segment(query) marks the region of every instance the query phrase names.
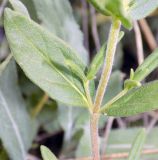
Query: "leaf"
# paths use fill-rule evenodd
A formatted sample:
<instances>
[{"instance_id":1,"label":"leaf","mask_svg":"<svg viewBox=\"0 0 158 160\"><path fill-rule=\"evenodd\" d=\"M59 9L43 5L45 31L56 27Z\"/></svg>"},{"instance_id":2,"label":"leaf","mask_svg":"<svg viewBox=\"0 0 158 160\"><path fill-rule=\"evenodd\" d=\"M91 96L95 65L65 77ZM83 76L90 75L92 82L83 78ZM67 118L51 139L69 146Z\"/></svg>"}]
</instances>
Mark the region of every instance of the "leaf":
<instances>
[{"instance_id":1,"label":"leaf","mask_svg":"<svg viewBox=\"0 0 158 160\"><path fill-rule=\"evenodd\" d=\"M79 157L90 157L88 156L92 155L91 150L91 145L90 132L89 128L85 127L84 130L84 132L82 138L81 138L76 151L76 156Z\"/></svg>"},{"instance_id":2,"label":"leaf","mask_svg":"<svg viewBox=\"0 0 158 160\"><path fill-rule=\"evenodd\" d=\"M105 0L105 6L108 10L112 16L113 17L118 18L122 23L125 28L130 29L132 28L132 22L131 18L128 14L129 3L128 0L126 3L125 1L127 0L121 1L123 0L112 0L114 1L109 0Z\"/></svg>"},{"instance_id":3,"label":"leaf","mask_svg":"<svg viewBox=\"0 0 158 160\"><path fill-rule=\"evenodd\" d=\"M57 159L53 153L46 147L45 146L41 146L41 152L43 159L44 160L57 160Z\"/></svg>"},{"instance_id":4,"label":"leaf","mask_svg":"<svg viewBox=\"0 0 158 160\"><path fill-rule=\"evenodd\" d=\"M108 115L109 116L120 117L124 117L131 116L145 112L146 112L157 109L158 107L158 98L157 100L158 92L158 81L154 81L152 82L147 84L141 87L130 90L130 91L119 99L109 106L105 107L107 108L102 108L100 112Z\"/></svg>"},{"instance_id":5,"label":"leaf","mask_svg":"<svg viewBox=\"0 0 158 160\"><path fill-rule=\"evenodd\" d=\"M130 151L129 155L128 160L139 160L141 155L141 152L143 148L145 142L146 136L145 129L142 129L137 135L132 145L131 151Z\"/></svg>"},{"instance_id":6,"label":"leaf","mask_svg":"<svg viewBox=\"0 0 158 160\"><path fill-rule=\"evenodd\" d=\"M89 120L88 112L81 108L74 108L70 106L64 106L60 104L59 103L58 110L58 118L59 122L65 133L64 138L65 141L69 141L78 129L83 129L83 127L87 122L88 118Z\"/></svg>"},{"instance_id":7,"label":"leaf","mask_svg":"<svg viewBox=\"0 0 158 160\"><path fill-rule=\"evenodd\" d=\"M81 68L72 61L68 60L65 61L67 62L65 62L68 67L69 65L70 70L80 79L83 83L87 81L87 79L85 75L83 70L81 69L79 69Z\"/></svg>"},{"instance_id":8,"label":"leaf","mask_svg":"<svg viewBox=\"0 0 158 160\"><path fill-rule=\"evenodd\" d=\"M131 29L132 25L131 18L128 13L128 9L130 8L130 1L115 0L111 1L112 0L88 0L98 11L107 16L109 16L109 15L115 18L120 20L122 22L123 26L129 29Z\"/></svg>"},{"instance_id":9,"label":"leaf","mask_svg":"<svg viewBox=\"0 0 158 160\"><path fill-rule=\"evenodd\" d=\"M28 17L30 17L27 9L20 0L9 0L9 1L14 9L18 12Z\"/></svg>"},{"instance_id":10,"label":"leaf","mask_svg":"<svg viewBox=\"0 0 158 160\"><path fill-rule=\"evenodd\" d=\"M154 69L158 67L158 49L156 49L153 53L148 56L145 60L136 70L132 79L137 81L141 81L151 73Z\"/></svg>"},{"instance_id":11,"label":"leaf","mask_svg":"<svg viewBox=\"0 0 158 160\"><path fill-rule=\"evenodd\" d=\"M137 0L134 6L131 8L130 13L131 17L136 20L138 20L144 18L155 10L158 6L158 1L156 0Z\"/></svg>"},{"instance_id":12,"label":"leaf","mask_svg":"<svg viewBox=\"0 0 158 160\"><path fill-rule=\"evenodd\" d=\"M31 147L32 141L35 135L36 131L36 126L34 121L32 121L26 110L26 107L22 98L21 95L20 91L17 85L17 76L15 64L13 60L10 61L10 56L0 67L0 123L0 138L2 141L5 148L12 160L21 160L26 158L27 150Z\"/></svg>"},{"instance_id":13,"label":"leaf","mask_svg":"<svg viewBox=\"0 0 158 160\"><path fill-rule=\"evenodd\" d=\"M107 44L104 44L101 48L99 52L100 53L97 53L90 65L87 75L87 78L90 80L95 78L96 74L99 70L103 64L104 63L105 53L106 48Z\"/></svg>"},{"instance_id":14,"label":"leaf","mask_svg":"<svg viewBox=\"0 0 158 160\"><path fill-rule=\"evenodd\" d=\"M63 103L76 106L82 106L87 107L87 101L82 83L74 75L65 64L66 59L73 61L82 69L84 70L85 66L77 56L75 51L64 42L60 39L48 32L32 21L26 17L16 12L6 8L5 13L5 19L4 21L5 29L10 48L16 60L23 70L28 77L37 85L42 89L49 94L50 97Z\"/></svg>"},{"instance_id":15,"label":"leaf","mask_svg":"<svg viewBox=\"0 0 158 160\"><path fill-rule=\"evenodd\" d=\"M83 45L83 35L79 28L79 26L76 22L74 18L72 9L70 4L68 0L33 0L37 11L38 16L44 27L45 27L54 34L64 40L68 43L74 48L75 48L82 59L87 65L88 63L88 58L89 60L88 54Z\"/></svg>"},{"instance_id":16,"label":"leaf","mask_svg":"<svg viewBox=\"0 0 158 160\"><path fill-rule=\"evenodd\" d=\"M111 154L122 153L129 152L131 147L131 145L135 138L137 133L141 131L139 130L142 128L137 128L133 127L131 128L121 129L117 129L111 130L108 140L107 149L106 147L106 152L108 155ZM148 133L144 146L144 150L157 150L158 145L157 136L158 132L158 128L156 127L154 128L153 128L151 132ZM157 160L157 154L148 154L144 155L141 155L141 158L138 160ZM100 140L102 140L101 147L105 143L105 139L104 137ZM124 158L120 159L118 160L124 160Z\"/></svg>"}]
</instances>

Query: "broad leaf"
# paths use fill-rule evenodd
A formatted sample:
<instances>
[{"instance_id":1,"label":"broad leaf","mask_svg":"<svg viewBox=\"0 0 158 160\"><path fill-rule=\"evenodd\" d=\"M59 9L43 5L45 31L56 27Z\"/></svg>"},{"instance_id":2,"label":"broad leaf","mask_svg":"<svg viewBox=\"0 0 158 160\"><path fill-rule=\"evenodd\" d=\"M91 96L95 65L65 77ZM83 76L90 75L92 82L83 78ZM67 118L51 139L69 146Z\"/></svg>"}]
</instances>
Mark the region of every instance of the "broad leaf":
<instances>
[{"instance_id":1,"label":"broad leaf","mask_svg":"<svg viewBox=\"0 0 158 160\"><path fill-rule=\"evenodd\" d=\"M53 153L46 147L45 146L41 146L41 152L43 159L44 160L57 160L57 159Z\"/></svg>"},{"instance_id":2,"label":"broad leaf","mask_svg":"<svg viewBox=\"0 0 158 160\"><path fill-rule=\"evenodd\" d=\"M17 85L17 76L16 69L14 61L10 61L9 57L0 67L0 123L0 138L2 141L4 146L10 157L14 160L20 160L25 159L27 154L27 150L31 147L32 141L34 137L36 128L34 123L31 119L26 110L26 107L22 98L21 95L20 91Z\"/></svg>"},{"instance_id":3,"label":"broad leaf","mask_svg":"<svg viewBox=\"0 0 158 160\"><path fill-rule=\"evenodd\" d=\"M123 117L132 116L140 113L147 112L153 110L158 109L158 97L157 99L158 93L158 81L153 81L155 82L148 83L145 85L141 87L139 87L135 89L130 90L129 92L119 99L109 106L106 107L101 109L101 112L106 114L109 116L119 117Z\"/></svg>"},{"instance_id":4,"label":"broad leaf","mask_svg":"<svg viewBox=\"0 0 158 160\"><path fill-rule=\"evenodd\" d=\"M5 19L4 24L7 37L12 52L16 60L21 67L29 78L42 89L49 94L49 96L63 103L76 106L87 106L87 101L82 83L69 69L65 62L67 59L72 61L76 63L83 71L85 68L85 66L77 56L75 51L64 42L60 39L48 32L38 25L26 17L16 12L6 8L5 13Z\"/></svg>"},{"instance_id":5,"label":"broad leaf","mask_svg":"<svg viewBox=\"0 0 158 160\"><path fill-rule=\"evenodd\" d=\"M35 7L37 11L38 16L43 26L46 27L46 28L57 36L69 43L70 45L78 51L78 53L82 59L87 65L88 61L88 54L83 45L83 35L79 28L79 26L76 22L73 16L72 9L70 4L68 0L33 0Z\"/></svg>"},{"instance_id":6,"label":"broad leaf","mask_svg":"<svg viewBox=\"0 0 158 160\"><path fill-rule=\"evenodd\" d=\"M132 145L131 151L130 151L129 155L128 160L139 160L140 158L141 152L143 148L145 142L146 136L145 130L144 129L140 131L137 135Z\"/></svg>"},{"instance_id":7,"label":"broad leaf","mask_svg":"<svg viewBox=\"0 0 158 160\"><path fill-rule=\"evenodd\" d=\"M145 17L154 11L158 6L158 1L156 0L136 0L136 1L135 5L131 8L130 14L133 19L137 20L141 19Z\"/></svg>"}]
</instances>

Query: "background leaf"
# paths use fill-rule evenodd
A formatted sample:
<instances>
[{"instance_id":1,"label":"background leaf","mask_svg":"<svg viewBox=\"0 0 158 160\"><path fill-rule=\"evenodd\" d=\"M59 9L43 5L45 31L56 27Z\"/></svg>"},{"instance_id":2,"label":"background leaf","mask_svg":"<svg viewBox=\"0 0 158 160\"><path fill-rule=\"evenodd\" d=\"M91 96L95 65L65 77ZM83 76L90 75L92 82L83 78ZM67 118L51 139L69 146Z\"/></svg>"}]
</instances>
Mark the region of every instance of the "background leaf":
<instances>
[{"instance_id":1,"label":"background leaf","mask_svg":"<svg viewBox=\"0 0 158 160\"><path fill-rule=\"evenodd\" d=\"M57 160L57 159L53 153L46 147L45 146L41 146L41 152L43 159L44 160Z\"/></svg>"},{"instance_id":2,"label":"background leaf","mask_svg":"<svg viewBox=\"0 0 158 160\"><path fill-rule=\"evenodd\" d=\"M145 17L154 11L158 6L158 1L156 0L136 0L136 2L134 6L132 8L130 12L131 17L136 20L137 20L141 19Z\"/></svg>"},{"instance_id":3,"label":"background leaf","mask_svg":"<svg viewBox=\"0 0 158 160\"><path fill-rule=\"evenodd\" d=\"M87 64L89 60L88 54L83 45L83 35L79 28L79 26L76 22L73 16L73 12L68 0L33 0L35 7L36 8L38 17L42 23L42 25L57 36L69 43L72 47L76 49L83 61Z\"/></svg>"},{"instance_id":4,"label":"background leaf","mask_svg":"<svg viewBox=\"0 0 158 160\"><path fill-rule=\"evenodd\" d=\"M36 132L36 128L35 124L28 114L26 110L26 107L23 100L21 96L21 94L17 85L17 76L15 64L13 60L10 63L10 59L9 57L0 67L0 122L1 120L0 128L1 126L0 133L0 137L2 141L4 146L9 154L10 157L14 160L18 160L25 159L26 157L27 150L31 147L32 141L34 137Z\"/></svg>"},{"instance_id":5,"label":"background leaf","mask_svg":"<svg viewBox=\"0 0 158 160\"><path fill-rule=\"evenodd\" d=\"M137 135L132 145L129 155L128 160L139 160L140 158L141 153L145 142L146 136L145 129L142 129Z\"/></svg>"}]
</instances>

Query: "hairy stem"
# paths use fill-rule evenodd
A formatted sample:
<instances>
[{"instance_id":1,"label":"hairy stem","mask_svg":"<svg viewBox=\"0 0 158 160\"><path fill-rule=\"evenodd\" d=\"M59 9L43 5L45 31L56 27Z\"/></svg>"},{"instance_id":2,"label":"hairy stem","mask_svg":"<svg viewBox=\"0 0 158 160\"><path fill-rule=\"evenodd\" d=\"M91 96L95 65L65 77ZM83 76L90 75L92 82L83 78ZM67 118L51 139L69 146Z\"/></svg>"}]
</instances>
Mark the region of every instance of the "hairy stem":
<instances>
[{"instance_id":1,"label":"hairy stem","mask_svg":"<svg viewBox=\"0 0 158 160\"><path fill-rule=\"evenodd\" d=\"M110 75L112 70L112 66L114 61L114 57L118 40L120 30L121 22L119 20L113 19L113 20L110 32L107 46L106 55L106 56L103 69L102 74L97 91L95 99L94 108L94 113L98 113L99 110L102 103L103 97L106 90Z\"/></svg>"},{"instance_id":2,"label":"hairy stem","mask_svg":"<svg viewBox=\"0 0 158 160\"><path fill-rule=\"evenodd\" d=\"M112 69L113 62L117 44L120 30L121 23L119 20L113 19L113 20L109 36L108 44L107 45L106 56L105 60L102 74L97 91L94 104L93 113L91 116L91 120L90 124L91 128L91 140L92 146L93 160L100 160L100 156L99 141L98 128L99 114L96 114L99 112L102 102L104 94L106 90L109 79Z\"/></svg>"},{"instance_id":3,"label":"hairy stem","mask_svg":"<svg viewBox=\"0 0 158 160\"><path fill-rule=\"evenodd\" d=\"M91 134L92 151L93 156L93 160L100 160L99 144L98 138L99 138L98 132L98 128L99 114L93 113L91 116L90 122Z\"/></svg>"}]
</instances>

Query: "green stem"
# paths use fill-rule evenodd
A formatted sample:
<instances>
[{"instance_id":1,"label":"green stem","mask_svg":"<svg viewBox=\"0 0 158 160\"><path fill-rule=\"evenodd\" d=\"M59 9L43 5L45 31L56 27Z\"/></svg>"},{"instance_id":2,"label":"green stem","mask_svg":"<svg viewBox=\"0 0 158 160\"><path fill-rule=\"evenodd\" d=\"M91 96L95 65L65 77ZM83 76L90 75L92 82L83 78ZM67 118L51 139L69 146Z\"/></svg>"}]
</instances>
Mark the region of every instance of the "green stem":
<instances>
[{"instance_id":1,"label":"green stem","mask_svg":"<svg viewBox=\"0 0 158 160\"><path fill-rule=\"evenodd\" d=\"M119 20L115 19L113 19L113 21L110 32L108 41L106 53L106 57L105 60L102 74L97 91L94 105L94 109L93 111L94 113L98 113L101 105L102 103L103 97L106 90L110 75L112 70L112 66L114 61L114 57L118 40L120 30L121 22Z\"/></svg>"}]
</instances>

